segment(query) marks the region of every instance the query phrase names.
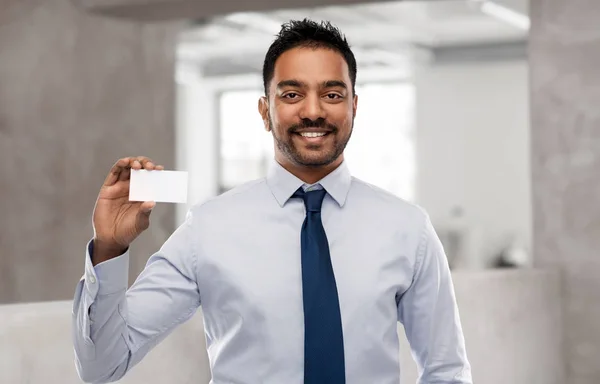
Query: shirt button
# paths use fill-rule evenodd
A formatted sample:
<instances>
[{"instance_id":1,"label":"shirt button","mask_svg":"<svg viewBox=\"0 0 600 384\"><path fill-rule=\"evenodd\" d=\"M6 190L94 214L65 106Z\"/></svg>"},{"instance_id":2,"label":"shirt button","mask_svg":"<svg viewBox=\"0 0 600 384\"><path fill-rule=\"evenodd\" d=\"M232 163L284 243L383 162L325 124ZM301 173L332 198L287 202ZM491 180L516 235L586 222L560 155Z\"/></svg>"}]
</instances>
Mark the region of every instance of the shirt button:
<instances>
[{"instance_id":1,"label":"shirt button","mask_svg":"<svg viewBox=\"0 0 600 384\"><path fill-rule=\"evenodd\" d=\"M95 284L96 280L94 277L95 276L90 276L89 280L91 284Z\"/></svg>"}]
</instances>

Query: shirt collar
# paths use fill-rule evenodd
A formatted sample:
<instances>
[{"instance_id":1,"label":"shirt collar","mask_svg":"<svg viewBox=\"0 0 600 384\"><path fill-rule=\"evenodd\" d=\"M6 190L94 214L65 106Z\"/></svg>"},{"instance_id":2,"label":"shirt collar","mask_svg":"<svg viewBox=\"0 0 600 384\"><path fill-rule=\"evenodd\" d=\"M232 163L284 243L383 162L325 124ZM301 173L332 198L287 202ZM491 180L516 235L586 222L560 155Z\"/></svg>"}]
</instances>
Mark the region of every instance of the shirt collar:
<instances>
[{"instance_id":1,"label":"shirt collar","mask_svg":"<svg viewBox=\"0 0 600 384\"><path fill-rule=\"evenodd\" d=\"M277 161L273 160L270 166L266 181L270 189L280 206L284 206L291 196L301 187L306 183L301 180L281 166ZM340 207L344 205L351 183L351 175L345 161L343 161L335 170L316 183L320 184L337 203Z\"/></svg>"}]
</instances>

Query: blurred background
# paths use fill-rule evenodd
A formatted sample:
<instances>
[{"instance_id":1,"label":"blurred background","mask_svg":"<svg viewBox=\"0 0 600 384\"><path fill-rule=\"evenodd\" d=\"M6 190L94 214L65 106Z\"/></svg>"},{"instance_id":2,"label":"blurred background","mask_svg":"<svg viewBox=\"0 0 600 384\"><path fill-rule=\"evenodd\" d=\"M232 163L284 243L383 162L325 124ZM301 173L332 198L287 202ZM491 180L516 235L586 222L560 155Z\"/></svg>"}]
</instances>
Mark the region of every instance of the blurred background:
<instances>
[{"instance_id":1,"label":"blurred background","mask_svg":"<svg viewBox=\"0 0 600 384\"><path fill-rule=\"evenodd\" d=\"M256 102L263 93L261 72L264 55L282 23L294 19L330 20L346 34L357 58L359 106L353 135L345 154L352 173L428 210L444 246L451 266L475 383L600 384L600 289L598 250L600 243L600 157L599 105L600 99L600 4L591 0L470 0L400 1L312 0L227 2L106 0L0 0L0 213L0 383L77 383L70 334L71 298L84 269L85 244L92 237L91 215L99 187L113 163L123 156L146 155L170 169L189 172L188 204L160 204L153 213L151 227L133 245L129 280L135 279L149 257L182 221L188 208L246 181L264 176L273 152L272 135L264 131ZM210 379L200 311L196 318L179 328L121 382L125 383L207 383ZM405 340L401 341L402 383L416 382L416 369Z\"/></svg>"}]
</instances>

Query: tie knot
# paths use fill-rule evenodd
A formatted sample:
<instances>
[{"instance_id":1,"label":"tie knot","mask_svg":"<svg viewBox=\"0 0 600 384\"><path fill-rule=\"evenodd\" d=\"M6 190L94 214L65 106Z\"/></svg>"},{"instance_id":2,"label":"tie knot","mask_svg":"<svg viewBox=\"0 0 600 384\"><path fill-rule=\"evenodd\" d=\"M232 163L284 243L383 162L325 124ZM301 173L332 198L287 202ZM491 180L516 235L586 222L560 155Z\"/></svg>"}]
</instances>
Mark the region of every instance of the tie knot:
<instances>
[{"instance_id":1,"label":"tie knot","mask_svg":"<svg viewBox=\"0 0 600 384\"><path fill-rule=\"evenodd\" d=\"M323 200L326 193L326 189L321 189L305 192L301 186L294 194L293 197L303 198L307 212L320 212L321 210Z\"/></svg>"}]
</instances>

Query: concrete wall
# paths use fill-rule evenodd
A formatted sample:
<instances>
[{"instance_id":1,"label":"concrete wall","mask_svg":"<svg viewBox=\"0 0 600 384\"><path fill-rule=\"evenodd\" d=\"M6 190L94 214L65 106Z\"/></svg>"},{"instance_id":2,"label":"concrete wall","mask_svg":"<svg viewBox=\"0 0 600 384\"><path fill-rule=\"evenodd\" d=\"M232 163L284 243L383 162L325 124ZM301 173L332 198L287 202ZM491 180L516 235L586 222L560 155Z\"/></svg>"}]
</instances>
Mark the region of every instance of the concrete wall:
<instances>
[{"instance_id":1,"label":"concrete wall","mask_svg":"<svg viewBox=\"0 0 600 384\"><path fill-rule=\"evenodd\" d=\"M532 175L533 189L535 261L537 265L558 268L563 271L564 278L565 360L567 364L567 384L595 384L600 382L600 282L598 276L600 268L600 124L600 3L595 0L531 0L532 27L530 42L532 109Z\"/></svg>"},{"instance_id":2,"label":"concrete wall","mask_svg":"<svg viewBox=\"0 0 600 384\"><path fill-rule=\"evenodd\" d=\"M0 218L0 303L68 299L72 297L76 283L82 274L86 241L92 236L91 215L98 190L113 163L120 157L140 154L149 155L169 167L174 167L174 43L177 27L172 24L149 25L89 15L68 0L38 1L22 1L0 0ZM154 212L152 227L133 248L132 276L138 274L150 253L158 248L174 228L173 207L161 207Z\"/></svg>"},{"instance_id":3,"label":"concrete wall","mask_svg":"<svg viewBox=\"0 0 600 384\"><path fill-rule=\"evenodd\" d=\"M523 270L519 271L492 271L455 273L454 279L469 356L472 363L475 384L564 384L561 347L561 319L559 278L556 273ZM35 383L56 384L71 384L80 383L75 370L70 331L71 301L49 303L0 306L0 383L19 384ZM202 316L200 311L195 317L178 328L158 346L119 383L126 384L172 383L177 384L207 384L211 378L203 331ZM416 383L417 371L407 343L399 326L401 337L400 355L403 384Z\"/></svg>"}]
</instances>

